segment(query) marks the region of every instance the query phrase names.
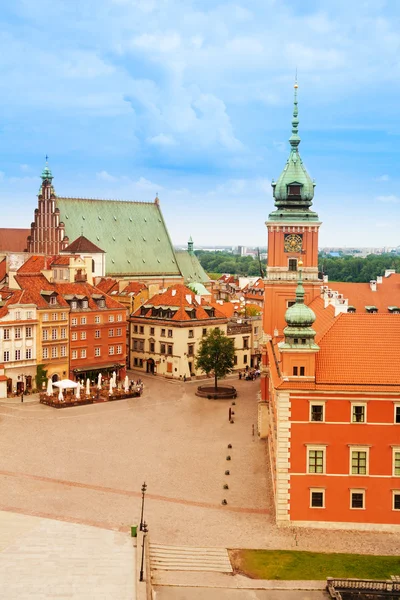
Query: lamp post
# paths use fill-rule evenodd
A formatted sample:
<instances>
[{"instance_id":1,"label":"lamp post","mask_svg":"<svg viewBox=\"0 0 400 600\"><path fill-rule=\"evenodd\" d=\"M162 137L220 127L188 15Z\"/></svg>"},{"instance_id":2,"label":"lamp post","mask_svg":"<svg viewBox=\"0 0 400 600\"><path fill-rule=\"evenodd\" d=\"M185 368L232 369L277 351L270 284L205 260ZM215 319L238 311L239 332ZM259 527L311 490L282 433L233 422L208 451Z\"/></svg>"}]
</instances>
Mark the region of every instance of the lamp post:
<instances>
[{"instance_id":1,"label":"lamp post","mask_svg":"<svg viewBox=\"0 0 400 600\"><path fill-rule=\"evenodd\" d=\"M142 495L141 517L140 522L140 531L144 530L143 529L144 522L143 521L144 502L144 499L147 487L146 483L144 482L141 489Z\"/></svg>"},{"instance_id":2,"label":"lamp post","mask_svg":"<svg viewBox=\"0 0 400 600\"><path fill-rule=\"evenodd\" d=\"M146 535L148 531L146 522L144 521L142 525L143 536L142 549L141 563L140 576L139 580L142 582L143 580L143 576L144 556L144 552Z\"/></svg>"}]
</instances>

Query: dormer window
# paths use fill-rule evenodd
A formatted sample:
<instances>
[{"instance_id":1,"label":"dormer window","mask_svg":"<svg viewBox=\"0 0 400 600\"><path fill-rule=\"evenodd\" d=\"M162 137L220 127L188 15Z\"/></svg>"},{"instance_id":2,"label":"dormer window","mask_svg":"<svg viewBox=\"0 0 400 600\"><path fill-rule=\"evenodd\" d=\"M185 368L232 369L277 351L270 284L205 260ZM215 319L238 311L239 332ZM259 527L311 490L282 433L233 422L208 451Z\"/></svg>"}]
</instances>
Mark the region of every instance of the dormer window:
<instances>
[{"instance_id":1,"label":"dormer window","mask_svg":"<svg viewBox=\"0 0 400 600\"><path fill-rule=\"evenodd\" d=\"M57 299L56 296L51 296L49 300L50 305L55 305L57 303Z\"/></svg>"},{"instance_id":2,"label":"dormer window","mask_svg":"<svg viewBox=\"0 0 400 600\"><path fill-rule=\"evenodd\" d=\"M88 307L88 300L83 300L82 303L82 308L87 309Z\"/></svg>"},{"instance_id":3,"label":"dormer window","mask_svg":"<svg viewBox=\"0 0 400 600\"><path fill-rule=\"evenodd\" d=\"M365 306L366 311L369 313L376 313L378 312L378 308L375 306Z\"/></svg>"},{"instance_id":4,"label":"dormer window","mask_svg":"<svg viewBox=\"0 0 400 600\"><path fill-rule=\"evenodd\" d=\"M77 300L76 302L75 300L71 302L71 309L76 309L77 307Z\"/></svg>"},{"instance_id":5,"label":"dormer window","mask_svg":"<svg viewBox=\"0 0 400 600\"><path fill-rule=\"evenodd\" d=\"M351 313L355 313L356 311L356 307L352 306L348 306L348 311L346 312Z\"/></svg>"},{"instance_id":6,"label":"dormer window","mask_svg":"<svg viewBox=\"0 0 400 600\"><path fill-rule=\"evenodd\" d=\"M288 186L288 195L291 196L300 196L301 192L301 186L298 184L292 184Z\"/></svg>"}]
</instances>

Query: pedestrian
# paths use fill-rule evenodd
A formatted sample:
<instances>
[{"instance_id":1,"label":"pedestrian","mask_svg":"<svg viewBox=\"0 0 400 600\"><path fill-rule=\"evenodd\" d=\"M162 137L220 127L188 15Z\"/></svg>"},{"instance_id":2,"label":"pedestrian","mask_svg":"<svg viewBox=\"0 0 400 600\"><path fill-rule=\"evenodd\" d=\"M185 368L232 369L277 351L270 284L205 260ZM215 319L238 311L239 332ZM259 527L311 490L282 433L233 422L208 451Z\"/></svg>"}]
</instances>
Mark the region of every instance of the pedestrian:
<instances>
[{"instance_id":1,"label":"pedestrian","mask_svg":"<svg viewBox=\"0 0 400 600\"><path fill-rule=\"evenodd\" d=\"M232 410L233 409L229 408L229 419L227 420L231 421L232 414Z\"/></svg>"},{"instance_id":2,"label":"pedestrian","mask_svg":"<svg viewBox=\"0 0 400 600\"><path fill-rule=\"evenodd\" d=\"M239 380L243 379L242 378L242 374L240 370L239 372Z\"/></svg>"},{"instance_id":3,"label":"pedestrian","mask_svg":"<svg viewBox=\"0 0 400 600\"><path fill-rule=\"evenodd\" d=\"M186 376L184 373L183 380L185 383L186 381Z\"/></svg>"},{"instance_id":4,"label":"pedestrian","mask_svg":"<svg viewBox=\"0 0 400 600\"><path fill-rule=\"evenodd\" d=\"M23 403L24 399L23 392L21 394L21 403Z\"/></svg>"}]
</instances>

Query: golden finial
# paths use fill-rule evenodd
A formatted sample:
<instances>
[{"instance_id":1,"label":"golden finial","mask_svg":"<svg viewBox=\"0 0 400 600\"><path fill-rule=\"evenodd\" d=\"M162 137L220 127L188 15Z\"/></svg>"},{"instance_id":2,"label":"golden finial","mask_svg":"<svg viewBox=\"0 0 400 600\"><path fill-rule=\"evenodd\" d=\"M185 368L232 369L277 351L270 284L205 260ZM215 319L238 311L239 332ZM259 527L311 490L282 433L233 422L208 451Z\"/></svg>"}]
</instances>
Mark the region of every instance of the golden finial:
<instances>
[{"instance_id":1,"label":"golden finial","mask_svg":"<svg viewBox=\"0 0 400 600\"><path fill-rule=\"evenodd\" d=\"M298 266L301 267L303 266L303 261L300 259L298 262Z\"/></svg>"}]
</instances>

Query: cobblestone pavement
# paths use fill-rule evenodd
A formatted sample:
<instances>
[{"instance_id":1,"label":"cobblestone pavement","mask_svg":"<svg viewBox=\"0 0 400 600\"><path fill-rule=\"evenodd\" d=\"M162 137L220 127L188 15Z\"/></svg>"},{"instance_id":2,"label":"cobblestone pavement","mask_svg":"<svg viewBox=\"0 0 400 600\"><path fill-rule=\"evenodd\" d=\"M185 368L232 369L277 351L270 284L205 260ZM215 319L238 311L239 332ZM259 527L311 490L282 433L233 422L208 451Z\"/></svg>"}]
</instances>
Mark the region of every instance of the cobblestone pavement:
<instances>
[{"instance_id":1,"label":"cobblestone pavement","mask_svg":"<svg viewBox=\"0 0 400 600\"><path fill-rule=\"evenodd\" d=\"M0 512L0 597L5 600L54 600L58 598L77 600L87 600L92 597L101 600L132 600L135 593L135 550L131 539L127 534L102 530L97 528L60 522L7 512Z\"/></svg>"},{"instance_id":2,"label":"cobblestone pavement","mask_svg":"<svg viewBox=\"0 0 400 600\"><path fill-rule=\"evenodd\" d=\"M141 501L140 487L145 480L148 486L145 507L145 518L149 525L151 541L163 544L228 547L281 548L392 554L400 552L400 535L345 532L329 533L319 530L302 530L295 535L292 529L278 529L273 523L266 443L252 436L252 427L257 421L257 394L260 382L234 381L240 394L234 407L230 401L216 401L199 398L194 395L197 382L177 382L142 376L146 386L142 397L115 402L56 410L36 403L19 405L0 402L0 483L1 487L0 510L16 512L123 531L139 521ZM235 409L235 424L229 424L228 407ZM225 507L221 503L223 497L229 502ZM226 482L230 489L222 489Z\"/></svg>"}]
</instances>

